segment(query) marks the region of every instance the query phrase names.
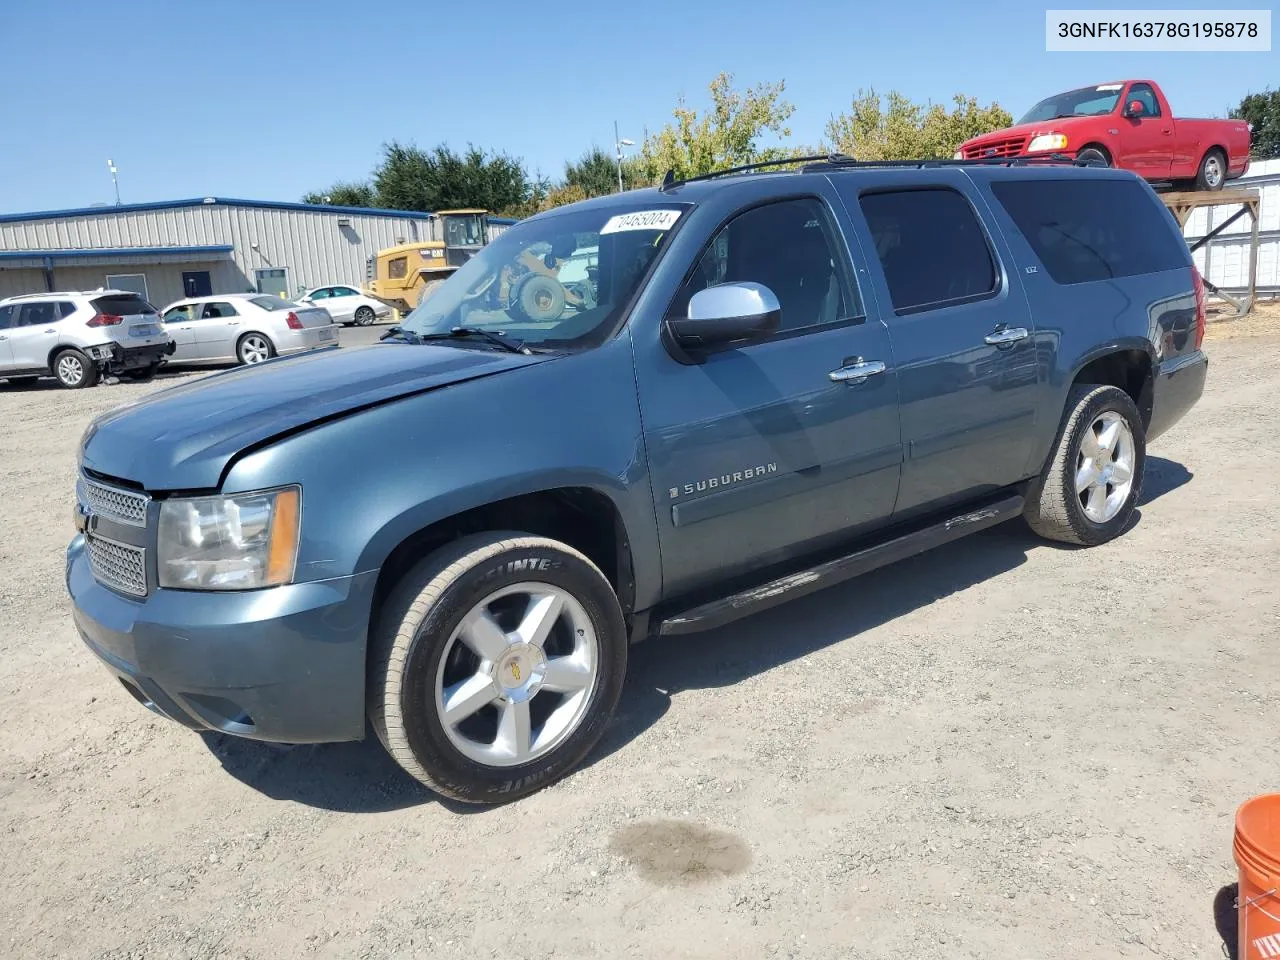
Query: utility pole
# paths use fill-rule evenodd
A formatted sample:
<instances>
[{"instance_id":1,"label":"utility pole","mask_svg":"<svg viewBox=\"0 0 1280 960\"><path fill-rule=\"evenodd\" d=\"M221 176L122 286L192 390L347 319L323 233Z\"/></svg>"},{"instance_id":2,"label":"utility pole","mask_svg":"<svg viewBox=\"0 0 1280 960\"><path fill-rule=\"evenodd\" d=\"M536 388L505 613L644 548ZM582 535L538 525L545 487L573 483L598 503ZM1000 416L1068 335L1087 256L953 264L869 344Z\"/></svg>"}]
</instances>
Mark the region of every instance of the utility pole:
<instances>
[{"instance_id":1,"label":"utility pole","mask_svg":"<svg viewBox=\"0 0 1280 960\"><path fill-rule=\"evenodd\" d=\"M616 119L614 123L615 131L615 146L617 170L618 182L618 193L623 192L624 186L623 186L622 163L623 155L622 148L625 146L634 146L634 141L619 137L619 131Z\"/></svg>"},{"instance_id":2,"label":"utility pole","mask_svg":"<svg viewBox=\"0 0 1280 960\"><path fill-rule=\"evenodd\" d=\"M108 168L112 176L115 195L115 202L116 206L120 206L121 202L117 177L118 171L112 159L107 159Z\"/></svg>"}]
</instances>

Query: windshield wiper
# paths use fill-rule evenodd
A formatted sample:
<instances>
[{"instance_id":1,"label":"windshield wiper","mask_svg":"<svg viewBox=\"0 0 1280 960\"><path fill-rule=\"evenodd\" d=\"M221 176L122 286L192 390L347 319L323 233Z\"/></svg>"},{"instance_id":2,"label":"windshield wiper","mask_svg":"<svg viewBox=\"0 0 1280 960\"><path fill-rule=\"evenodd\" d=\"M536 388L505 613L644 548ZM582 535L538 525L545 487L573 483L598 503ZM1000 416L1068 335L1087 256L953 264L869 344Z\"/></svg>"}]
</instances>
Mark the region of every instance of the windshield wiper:
<instances>
[{"instance_id":1,"label":"windshield wiper","mask_svg":"<svg viewBox=\"0 0 1280 960\"><path fill-rule=\"evenodd\" d=\"M410 344L422 343L422 337L413 331L396 326L389 329L379 337L379 341L385 341L391 339L398 338Z\"/></svg>"},{"instance_id":2,"label":"windshield wiper","mask_svg":"<svg viewBox=\"0 0 1280 960\"><path fill-rule=\"evenodd\" d=\"M478 337L486 340L510 352L525 355L531 355L533 351L525 345L523 341L515 342L507 338L500 332L495 332L475 327L457 326L446 332L434 333L423 335L416 335L416 342L423 342L442 339L458 339L470 337Z\"/></svg>"}]
</instances>

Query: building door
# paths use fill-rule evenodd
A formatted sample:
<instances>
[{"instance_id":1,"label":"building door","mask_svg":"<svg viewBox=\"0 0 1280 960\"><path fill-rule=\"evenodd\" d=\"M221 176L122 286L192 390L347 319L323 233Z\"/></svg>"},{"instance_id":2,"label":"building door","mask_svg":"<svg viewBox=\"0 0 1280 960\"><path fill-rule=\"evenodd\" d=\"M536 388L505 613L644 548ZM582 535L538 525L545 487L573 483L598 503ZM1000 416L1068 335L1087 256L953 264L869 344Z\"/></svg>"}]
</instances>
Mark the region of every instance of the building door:
<instances>
[{"instance_id":1,"label":"building door","mask_svg":"<svg viewBox=\"0 0 1280 960\"><path fill-rule=\"evenodd\" d=\"M289 300L288 275L287 268L260 268L255 270L255 278L258 293L275 295Z\"/></svg>"},{"instance_id":2,"label":"building door","mask_svg":"<svg viewBox=\"0 0 1280 960\"><path fill-rule=\"evenodd\" d=\"M138 293L144 300L149 299L146 277L144 273L135 274L119 274L106 276L106 285L108 289L124 290Z\"/></svg>"},{"instance_id":3,"label":"building door","mask_svg":"<svg viewBox=\"0 0 1280 960\"><path fill-rule=\"evenodd\" d=\"M182 275L183 293L184 298L194 298L212 295L210 271L184 271Z\"/></svg>"}]
</instances>

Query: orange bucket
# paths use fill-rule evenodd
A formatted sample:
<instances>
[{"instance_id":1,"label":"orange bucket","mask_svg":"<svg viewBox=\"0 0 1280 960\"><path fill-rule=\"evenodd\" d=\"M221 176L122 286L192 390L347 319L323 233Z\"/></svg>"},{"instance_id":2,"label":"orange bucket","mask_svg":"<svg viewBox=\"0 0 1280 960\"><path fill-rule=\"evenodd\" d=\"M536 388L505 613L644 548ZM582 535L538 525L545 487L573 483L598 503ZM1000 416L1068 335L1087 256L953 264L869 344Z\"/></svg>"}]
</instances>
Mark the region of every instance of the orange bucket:
<instances>
[{"instance_id":1,"label":"orange bucket","mask_svg":"<svg viewBox=\"0 0 1280 960\"><path fill-rule=\"evenodd\" d=\"M1238 960L1273 960L1280 957L1280 794L1269 794L1250 799L1239 808L1236 815L1233 854L1239 869L1239 880L1237 900L1238 918Z\"/></svg>"}]
</instances>

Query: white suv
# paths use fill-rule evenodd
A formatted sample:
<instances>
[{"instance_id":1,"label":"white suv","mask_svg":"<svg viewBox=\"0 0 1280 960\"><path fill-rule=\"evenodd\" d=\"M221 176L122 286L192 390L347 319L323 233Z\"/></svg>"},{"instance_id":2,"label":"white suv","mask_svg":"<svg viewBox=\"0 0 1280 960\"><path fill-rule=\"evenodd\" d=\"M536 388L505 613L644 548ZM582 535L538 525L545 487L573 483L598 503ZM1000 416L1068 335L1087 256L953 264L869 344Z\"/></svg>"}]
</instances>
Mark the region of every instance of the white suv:
<instances>
[{"instance_id":1,"label":"white suv","mask_svg":"<svg viewBox=\"0 0 1280 960\"><path fill-rule=\"evenodd\" d=\"M103 375L121 375L135 379L149 379L175 350L175 343L166 332L154 306L134 291L100 290L89 292L55 292L0 298L0 377L13 381L52 375L66 388L92 387Z\"/></svg>"}]
</instances>

